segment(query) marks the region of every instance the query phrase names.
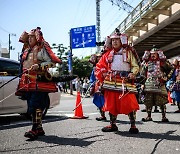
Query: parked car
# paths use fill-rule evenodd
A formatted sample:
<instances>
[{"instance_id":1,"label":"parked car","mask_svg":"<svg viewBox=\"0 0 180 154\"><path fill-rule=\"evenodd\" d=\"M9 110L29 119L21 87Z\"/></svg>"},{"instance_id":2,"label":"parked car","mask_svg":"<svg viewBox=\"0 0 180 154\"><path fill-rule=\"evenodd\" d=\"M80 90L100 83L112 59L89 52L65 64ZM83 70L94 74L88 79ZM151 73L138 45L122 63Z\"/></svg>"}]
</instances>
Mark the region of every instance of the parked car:
<instances>
[{"instance_id":1,"label":"parked car","mask_svg":"<svg viewBox=\"0 0 180 154\"><path fill-rule=\"evenodd\" d=\"M14 78L16 78L15 79L10 82L1 88L0 89L0 115L5 114L9 114L16 113L23 114L27 113L27 104L26 100L19 99L18 96L15 96L16 89L19 81L19 77L15 77L18 76L19 72L20 63L17 61L6 58L4 58L0 57L0 87L5 83L9 81ZM48 105L44 111L43 112L43 116L44 116L49 108L52 108L59 104L60 104L61 91L58 92L52 93L49 94L50 100Z\"/></svg>"}]
</instances>

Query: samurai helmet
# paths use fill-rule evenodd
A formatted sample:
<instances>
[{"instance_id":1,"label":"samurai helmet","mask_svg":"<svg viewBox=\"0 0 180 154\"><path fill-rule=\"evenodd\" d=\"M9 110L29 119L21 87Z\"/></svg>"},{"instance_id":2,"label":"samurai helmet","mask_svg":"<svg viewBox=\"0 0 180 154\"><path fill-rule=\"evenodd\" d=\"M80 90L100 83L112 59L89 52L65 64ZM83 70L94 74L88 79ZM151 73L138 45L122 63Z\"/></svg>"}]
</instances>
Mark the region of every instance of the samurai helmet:
<instances>
[{"instance_id":1,"label":"samurai helmet","mask_svg":"<svg viewBox=\"0 0 180 154\"><path fill-rule=\"evenodd\" d=\"M157 53L159 57L160 60L165 60L166 58L166 57L163 52L163 51L155 47L157 46L153 45L153 48L149 51L146 50L144 53L143 57L141 58L144 60L148 60L150 58L150 54Z\"/></svg>"},{"instance_id":2,"label":"samurai helmet","mask_svg":"<svg viewBox=\"0 0 180 154\"><path fill-rule=\"evenodd\" d=\"M114 34L113 33L110 37L111 39L116 38L120 38L121 33L120 33L119 29L116 28Z\"/></svg>"},{"instance_id":3,"label":"samurai helmet","mask_svg":"<svg viewBox=\"0 0 180 154\"><path fill-rule=\"evenodd\" d=\"M41 28L39 27L35 28L37 29L32 29L29 33L25 31L22 33L19 39L19 42L26 43L28 43L28 39L30 35L35 35L35 36L37 40L37 42L40 42L38 43L42 42L43 38L43 33L41 32Z\"/></svg>"},{"instance_id":4,"label":"samurai helmet","mask_svg":"<svg viewBox=\"0 0 180 154\"><path fill-rule=\"evenodd\" d=\"M41 28L39 27L35 28L37 29L33 29L27 34L30 35L35 35L36 38L38 42L42 42L43 38L43 33L41 32Z\"/></svg>"}]
</instances>

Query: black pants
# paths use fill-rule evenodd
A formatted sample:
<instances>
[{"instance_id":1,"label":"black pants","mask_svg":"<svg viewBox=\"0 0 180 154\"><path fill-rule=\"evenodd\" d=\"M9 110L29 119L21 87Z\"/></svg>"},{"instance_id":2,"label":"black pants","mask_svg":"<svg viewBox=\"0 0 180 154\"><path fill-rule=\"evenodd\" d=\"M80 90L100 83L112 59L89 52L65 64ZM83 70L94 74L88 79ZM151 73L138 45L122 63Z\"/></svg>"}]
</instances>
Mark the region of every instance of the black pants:
<instances>
[{"instance_id":1,"label":"black pants","mask_svg":"<svg viewBox=\"0 0 180 154\"><path fill-rule=\"evenodd\" d=\"M49 96L47 92L28 92L27 95L28 113L31 114L33 114L36 110L37 109L41 109L42 111L48 106L49 100Z\"/></svg>"}]
</instances>

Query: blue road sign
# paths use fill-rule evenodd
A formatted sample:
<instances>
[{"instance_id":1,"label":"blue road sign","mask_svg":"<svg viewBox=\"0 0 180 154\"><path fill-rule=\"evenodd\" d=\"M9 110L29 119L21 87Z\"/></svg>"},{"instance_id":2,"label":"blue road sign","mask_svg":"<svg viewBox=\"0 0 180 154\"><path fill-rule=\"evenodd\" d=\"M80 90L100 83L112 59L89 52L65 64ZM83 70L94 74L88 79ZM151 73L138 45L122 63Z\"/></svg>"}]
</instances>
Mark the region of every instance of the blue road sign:
<instances>
[{"instance_id":1,"label":"blue road sign","mask_svg":"<svg viewBox=\"0 0 180 154\"><path fill-rule=\"evenodd\" d=\"M81 48L92 47L96 47L96 34L95 25L91 25L93 26L89 26L83 27L73 28L70 30L71 40L71 47L72 49Z\"/></svg>"}]
</instances>

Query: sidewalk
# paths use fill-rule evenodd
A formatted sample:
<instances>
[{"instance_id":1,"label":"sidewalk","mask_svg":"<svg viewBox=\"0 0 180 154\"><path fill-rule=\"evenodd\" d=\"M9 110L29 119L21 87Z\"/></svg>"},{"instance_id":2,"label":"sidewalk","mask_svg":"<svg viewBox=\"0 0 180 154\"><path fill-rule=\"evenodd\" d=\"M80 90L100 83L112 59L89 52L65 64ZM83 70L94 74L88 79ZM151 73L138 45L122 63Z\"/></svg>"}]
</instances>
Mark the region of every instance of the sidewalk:
<instances>
[{"instance_id":1,"label":"sidewalk","mask_svg":"<svg viewBox=\"0 0 180 154\"><path fill-rule=\"evenodd\" d=\"M77 91L73 91L73 95L70 94L70 90L68 88L67 93L62 92L64 91L61 92L61 96L69 96L76 97L77 95Z\"/></svg>"},{"instance_id":2,"label":"sidewalk","mask_svg":"<svg viewBox=\"0 0 180 154\"><path fill-rule=\"evenodd\" d=\"M70 97L68 96L75 97L77 96L77 91L73 91L73 95L70 94L70 90L68 88L67 93L61 92L61 96L66 97ZM82 93L81 97L84 98L84 95ZM85 97L90 97L89 94Z\"/></svg>"}]
</instances>

